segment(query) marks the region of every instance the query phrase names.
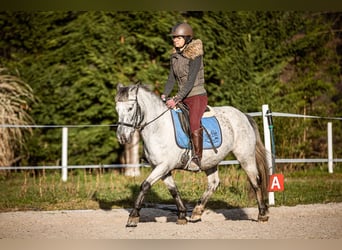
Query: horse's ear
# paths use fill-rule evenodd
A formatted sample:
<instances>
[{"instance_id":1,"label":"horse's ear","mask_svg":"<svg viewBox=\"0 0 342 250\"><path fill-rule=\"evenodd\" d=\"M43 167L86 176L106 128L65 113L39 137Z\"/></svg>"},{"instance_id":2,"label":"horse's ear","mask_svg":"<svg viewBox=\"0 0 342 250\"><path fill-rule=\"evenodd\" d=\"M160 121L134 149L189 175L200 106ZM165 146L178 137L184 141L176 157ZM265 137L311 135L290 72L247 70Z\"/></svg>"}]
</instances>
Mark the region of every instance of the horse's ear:
<instances>
[{"instance_id":1,"label":"horse's ear","mask_svg":"<svg viewBox=\"0 0 342 250\"><path fill-rule=\"evenodd\" d=\"M139 80L135 82L135 85L139 86L138 87L142 85L142 82Z\"/></svg>"},{"instance_id":2,"label":"horse's ear","mask_svg":"<svg viewBox=\"0 0 342 250\"><path fill-rule=\"evenodd\" d=\"M118 90L123 87L123 84L122 83L118 83L117 86L117 90Z\"/></svg>"}]
</instances>

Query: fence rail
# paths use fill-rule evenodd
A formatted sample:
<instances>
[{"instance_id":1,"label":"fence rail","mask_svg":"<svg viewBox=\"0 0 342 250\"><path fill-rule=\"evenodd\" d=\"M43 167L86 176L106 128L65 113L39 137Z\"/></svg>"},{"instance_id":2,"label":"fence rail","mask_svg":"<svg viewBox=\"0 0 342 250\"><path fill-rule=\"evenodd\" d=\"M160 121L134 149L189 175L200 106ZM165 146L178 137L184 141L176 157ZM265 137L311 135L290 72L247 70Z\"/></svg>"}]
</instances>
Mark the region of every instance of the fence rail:
<instances>
[{"instance_id":1,"label":"fence rail","mask_svg":"<svg viewBox=\"0 0 342 250\"><path fill-rule=\"evenodd\" d=\"M70 169L97 169L124 168L145 167L149 168L151 166L148 164L106 164L102 165L68 165L67 168ZM45 166L12 166L0 167L0 170L43 170L41 169L50 170L60 170L64 167L60 165L49 165ZM324 158L310 159L282 159L278 158L280 159L275 159L275 163L281 164L288 163L327 163L330 161ZM220 166L231 165L239 165L240 163L236 160L226 160L219 163ZM342 162L342 159L336 159L331 160L335 163L339 163Z\"/></svg>"},{"instance_id":2,"label":"fence rail","mask_svg":"<svg viewBox=\"0 0 342 250\"><path fill-rule=\"evenodd\" d=\"M0 167L0 170L10 170L53 169L61 169L62 171L63 180L66 180L67 173L67 169L99 168L116 168L139 167L149 167L149 164L115 164L93 165L68 165L67 162L67 128L103 127L117 127L117 124L99 125L22 125L0 124L0 128L62 128L62 166L22 166L18 167L12 166L4 166ZM331 165L333 163L342 162L342 159L332 159L332 135L331 130L329 133L329 124L328 126L328 146L329 150L327 158L315 159L275 159L275 163L327 163ZM267 120L269 108L267 104L262 106L263 112L252 112L247 114L254 117L257 116L263 116L264 132L265 137L264 139L267 150L271 151L270 142L270 137ZM284 117L307 118L317 119L338 120L342 121L342 117L325 117L305 115L293 114L288 113L272 112L271 115L274 116ZM220 161L219 165L235 165L240 163L237 160ZM332 170L329 165L329 172L332 172Z\"/></svg>"}]
</instances>

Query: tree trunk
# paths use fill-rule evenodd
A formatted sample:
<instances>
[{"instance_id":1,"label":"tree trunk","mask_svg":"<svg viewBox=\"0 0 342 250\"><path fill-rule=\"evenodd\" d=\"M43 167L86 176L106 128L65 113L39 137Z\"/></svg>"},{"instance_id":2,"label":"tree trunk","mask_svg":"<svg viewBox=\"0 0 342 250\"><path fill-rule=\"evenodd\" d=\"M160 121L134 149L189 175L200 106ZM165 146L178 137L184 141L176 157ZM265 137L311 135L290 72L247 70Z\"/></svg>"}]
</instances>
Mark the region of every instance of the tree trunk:
<instances>
[{"instance_id":1,"label":"tree trunk","mask_svg":"<svg viewBox=\"0 0 342 250\"><path fill-rule=\"evenodd\" d=\"M139 142L140 136L138 131L135 131L133 137L132 142L130 143L125 145L124 160L126 165L127 164L139 164ZM140 167L126 167L125 170L125 176L140 176Z\"/></svg>"}]
</instances>

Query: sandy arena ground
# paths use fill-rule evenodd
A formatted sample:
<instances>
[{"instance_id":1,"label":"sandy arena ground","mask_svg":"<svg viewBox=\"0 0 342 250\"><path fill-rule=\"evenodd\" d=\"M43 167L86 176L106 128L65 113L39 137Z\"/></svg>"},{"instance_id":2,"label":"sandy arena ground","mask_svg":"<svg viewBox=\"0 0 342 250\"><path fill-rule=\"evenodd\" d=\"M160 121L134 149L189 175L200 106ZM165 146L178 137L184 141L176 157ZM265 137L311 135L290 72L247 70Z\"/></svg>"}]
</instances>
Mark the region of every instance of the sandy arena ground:
<instances>
[{"instance_id":1,"label":"sandy arena ground","mask_svg":"<svg viewBox=\"0 0 342 250\"><path fill-rule=\"evenodd\" d=\"M175 223L177 218L174 207L160 205L155 208L142 208L140 222L136 228L125 228L129 210L124 209L100 210L44 211L6 212L0 213L0 239L342 239L342 203L330 203L328 204L300 205L292 207L270 207L270 220L266 223L257 222L257 208L206 210L202 217L202 221L197 223L189 223L185 225L179 225Z\"/></svg>"}]
</instances>

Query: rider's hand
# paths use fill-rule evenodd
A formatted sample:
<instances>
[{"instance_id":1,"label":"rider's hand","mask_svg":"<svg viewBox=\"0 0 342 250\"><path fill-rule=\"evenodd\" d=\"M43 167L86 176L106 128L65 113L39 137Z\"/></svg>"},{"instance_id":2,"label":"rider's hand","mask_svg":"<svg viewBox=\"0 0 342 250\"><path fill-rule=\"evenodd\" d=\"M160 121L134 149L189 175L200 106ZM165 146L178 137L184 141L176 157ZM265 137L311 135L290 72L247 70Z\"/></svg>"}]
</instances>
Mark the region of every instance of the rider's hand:
<instances>
[{"instance_id":1,"label":"rider's hand","mask_svg":"<svg viewBox=\"0 0 342 250\"><path fill-rule=\"evenodd\" d=\"M161 97L162 101L165 102L166 102L166 95L162 94Z\"/></svg>"},{"instance_id":2,"label":"rider's hand","mask_svg":"<svg viewBox=\"0 0 342 250\"><path fill-rule=\"evenodd\" d=\"M167 107L171 109L172 109L176 106L177 102L175 102L175 101L173 98L166 101L166 103Z\"/></svg>"}]
</instances>

